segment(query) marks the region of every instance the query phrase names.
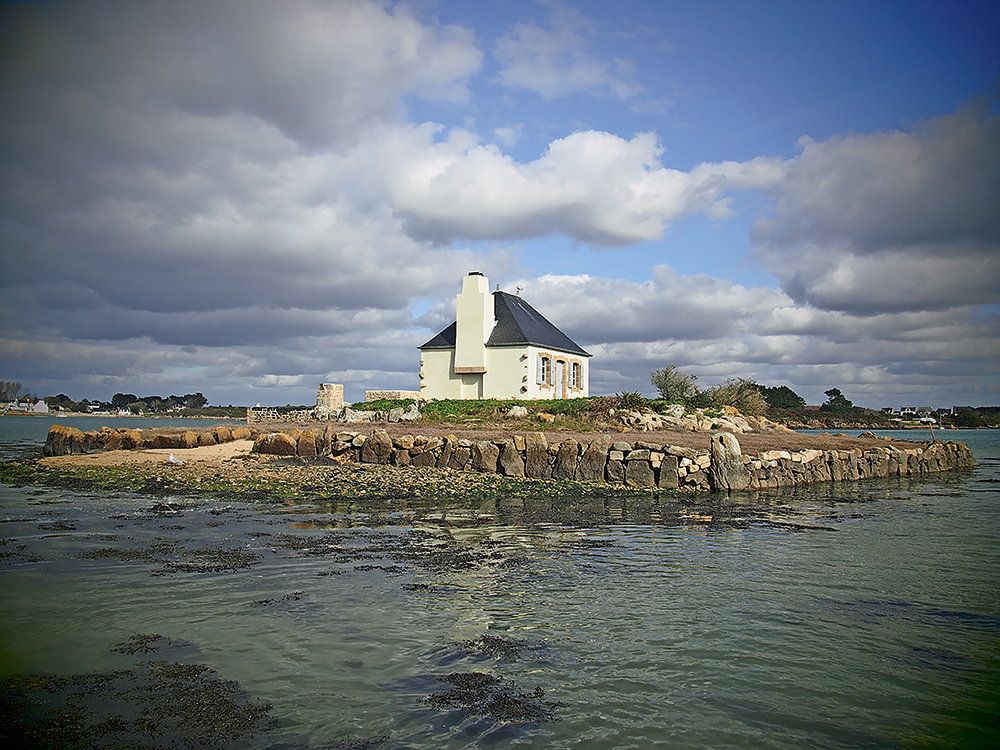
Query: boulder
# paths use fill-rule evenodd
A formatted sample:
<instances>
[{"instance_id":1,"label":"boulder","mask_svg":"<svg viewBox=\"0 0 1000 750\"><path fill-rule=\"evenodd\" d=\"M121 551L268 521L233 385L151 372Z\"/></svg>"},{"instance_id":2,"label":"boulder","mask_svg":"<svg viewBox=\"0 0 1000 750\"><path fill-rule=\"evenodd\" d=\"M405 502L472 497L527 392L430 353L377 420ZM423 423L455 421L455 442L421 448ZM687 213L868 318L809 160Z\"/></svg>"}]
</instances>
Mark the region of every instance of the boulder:
<instances>
[{"instance_id":1,"label":"boulder","mask_svg":"<svg viewBox=\"0 0 1000 750\"><path fill-rule=\"evenodd\" d=\"M497 472L500 450L496 445L489 441L476 441L472 447L472 468L477 471L492 472Z\"/></svg>"},{"instance_id":2,"label":"boulder","mask_svg":"<svg viewBox=\"0 0 1000 750\"><path fill-rule=\"evenodd\" d=\"M400 421L413 421L421 418L423 416L415 403L409 405L406 409L400 416Z\"/></svg>"},{"instance_id":3,"label":"boulder","mask_svg":"<svg viewBox=\"0 0 1000 750\"><path fill-rule=\"evenodd\" d=\"M524 462L516 448L513 440L506 439L500 449L499 466L501 472L506 476L525 477L525 467Z\"/></svg>"},{"instance_id":4,"label":"boulder","mask_svg":"<svg viewBox=\"0 0 1000 750\"><path fill-rule=\"evenodd\" d=\"M397 423L401 421L405 410L401 407L396 407L391 409L388 413L387 417L387 421L391 423Z\"/></svg>"},{"instance_id":5,"label":"boulder","mask_svg":"<svg viewBox=\"0 0 1000 750\"><path fill-rule=\"evenodd\" d=\"M673 455L664 455L661 461L659 469L658 486L663 489L677 489L679 485L679 461L677 457Z\"/></svg>"},{"instance_id":6,"label":"boulder","mask_svg":"<svg viewBox=\"0 0 1000 750\"><path fill-rule=\"evenodd\" d=\"M289 435L279 432L263 434L258 438L253 447L253 451L261 454L285 456L295 456L297 449L296 441L292 439Z\"/></svg>"},{"instance_id":7,"label":"boulder","mask_svg":"<svg viewBox=\"0 0 1000 750\"><path fill-rule=\"evenodd\" d=\"M551 476L551 469L548 458L548 444L544 433L538 432L533 432L525 434L525 476L532 478L546 478Z\"/></svg>"},{"instance_id":8,"label":"boulder","mask_svg":"<svg viewBox=\"0 0 1000 750\"><path fill-rule=\"evenodd\" d=\"M60 424L51 425L43 451L44 456L55 456L72 454L74 442L82 446L85 439L83 432L75 428Z\"/></svg>"},{"instance_id":9,"label":"boulder","mask_svg":"<svg viewBox=\"0 0 1000 750\"><path fill-rule=\"evenodd\" d=\"M567 439L559 446L556 458L552 476L557 479L574 479L576 475L579 458L578 444L575 440Z\"/></svg>"},{"instance_id":10,"label":"boulder","mask_svg":"<svg viewBox=\"0 0 1000 750\"><path fill-rule=\"evenodd\" d=\"M376 430L365 441L361 449L361 460L364 463L383 464L388 464L393 450L392 440L385 430Z\"/></svg>"},{"instance_id":11,"label":"boulder","mask_svg":"<svg viewBox=\"0 0 1000 750\"><path fill-rule=\"evenodd\" d=\"M632 459L626 461L625 476L625 482L627 486L637 488L647 488L654 487L656 483L655 478L655 474L649 461L645 459Z\"/></svg>"},{"instance_id":12,"label":"boulder","mask_svg":"<svg viewBox=\"0 0 1000 750\"><path fill-rule=\"evenodd\" d=\"M437 462L437 457L433 451L423 451L411 455L411 464L416 467L435 467Z\"/></svg>"},{"instance_id":13,"label":"boulder","mask_svg":"<svg viewBox=\"0 0 1000 750\"><path fill-rule=\"evenodd\" d=\"M740 491L745 489L750 485L751 475L744 465L740 446L735 436L730 433L716 433L711 440L711 461L709 469L709 484L713 490Z\"/></svg>"},{"instance_id":14,"label":"boulder","mask_svg":"<svg viewBox=\"0 0 1000 750\"><path fill-rule=\"evenodd\" d=\"M140 430L129 428L124 428L117 431L121 437L120 442L120 448L123 450L132 450L139 449L142 445L142 434Z\"/></svg>"},{"instance_id":15,"label":"boulder","mask_svg":"<svg viewBox=\"0 0 1000 750\"><path fill-rule=\"evenodd\" d=\"M611 448L612 441L610 436L605 435L596 440L585 450L577 468L577 477L580 481L603 482L605 478L605 469L608 453Z\"/></svg>"},{"instance_id":16,"label":"boulder","mask_svg":"<svg viewBox=\"0 0 1000 750\"><path fill-rule=\"evenodd\" d=\"M453 452L447 468L458 470L464 470L471 461L472 447L459 445Z\"/></svg>"},{"instance_id":17,"label":"boulder","mask_svg":"<svg viewBox=\"0 0 1000 750\"><path fill-rule=\"evenodd\" d=\"M231 430L228 427L220 425L215 427L213 432L215 439L218 444L222 444L232 442L233 438Z\"/></svg>"},{"instance_id":18,"label":"boulder","mask_svg":"<svg viewBox=\"0 0 1000 750\"><path fill-rule=\"evenodd\" d=\"M511 407L507 414L508 418L522 418L528 416L528 411L524 406L516 405Z\"/></svg>"},{"instance_id":19,"label":"boulder","mask_svg":"<svg viewBox=\"0 0 1000 750\"><path fill-rule=\"evenodd\" d=\"M316 454L316 439L312 430L303 430L296 441L297 445L296 453L300 456L307 457L314 457Z\"/></svg>"}]
</instances>

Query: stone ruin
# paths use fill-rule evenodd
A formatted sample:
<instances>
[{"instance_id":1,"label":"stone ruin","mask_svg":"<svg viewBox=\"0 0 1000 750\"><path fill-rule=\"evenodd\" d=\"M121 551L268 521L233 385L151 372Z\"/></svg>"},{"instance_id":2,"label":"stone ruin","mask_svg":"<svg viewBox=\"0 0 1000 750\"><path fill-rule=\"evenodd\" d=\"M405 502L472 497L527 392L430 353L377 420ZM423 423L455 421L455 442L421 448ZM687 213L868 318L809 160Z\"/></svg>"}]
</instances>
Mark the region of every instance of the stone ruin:
<instances>
[{"instance_id":1,"label":"stone ruin","mask_svg":"<svg viewBox=\"0 0 1000 750\"><path fill-rule=\"evenodd\" d=\"M343 405L344 401L343 388L343 384L322 383L318 384L316 404L317 409L323 407L332 410L339 410Z\"/></svg>"}]
</instances>

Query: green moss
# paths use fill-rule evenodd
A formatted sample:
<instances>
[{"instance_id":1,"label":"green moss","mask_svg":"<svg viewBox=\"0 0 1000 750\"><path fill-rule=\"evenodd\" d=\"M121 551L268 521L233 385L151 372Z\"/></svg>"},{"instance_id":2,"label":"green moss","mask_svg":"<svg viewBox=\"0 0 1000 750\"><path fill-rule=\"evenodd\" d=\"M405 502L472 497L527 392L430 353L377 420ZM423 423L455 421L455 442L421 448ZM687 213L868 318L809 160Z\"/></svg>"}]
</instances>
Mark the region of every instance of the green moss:
<instances>
[{"instance_id":1,"label":"green moss","mask_svg":"<svg viewBox=\"0 0 1000 750\"><path fill-rule=\"evenodd\" d=\"M618 485L602 485L555 479L522 479L488 473L458 472L444 469L395 467L367 464L313 465L262 464L248 467L246 471L230 476L203 477L180 468L153 464L143 465L83 467L73 466L55 468L33 461L0 463L0 481L19 486L38 485L84 491L155 496L176 495L243 502L281 502L287 500L329 502L360 499L371 501L416 498L460 499L527 498L631 497L666 494L662 491L633 489Z\"/></svg>"}]
</instances>

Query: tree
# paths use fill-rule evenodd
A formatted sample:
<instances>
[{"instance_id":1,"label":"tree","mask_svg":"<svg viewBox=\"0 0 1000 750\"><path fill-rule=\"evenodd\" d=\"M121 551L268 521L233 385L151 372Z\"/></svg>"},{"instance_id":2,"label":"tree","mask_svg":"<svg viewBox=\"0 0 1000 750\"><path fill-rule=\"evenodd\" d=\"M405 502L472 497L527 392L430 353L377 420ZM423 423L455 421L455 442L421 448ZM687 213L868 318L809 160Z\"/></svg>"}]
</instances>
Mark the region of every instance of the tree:
<instances>
[{"instance_id":1,"label":"tree","mask_svg":"<svg viewBox=\"0 0 1000 750\"><path fill-rule=\"evenodd\" d=\"M651 371L651 382L658 390L661 398L667 401L679 403L686 403L698 394L698 389L695 383L697 377L678 370L676 365L671 364L659 369Z\"/></svg>"},{"instance_id":2,"label":"tree","mask_svg":"<svg viewBox=\"0 0 1000 750\"><path fill-rule=\"evenodd\" d=\"M820 410L825 411L839 412L850 411L854 408L853 403L844 396L838 388L833 388L824 392L829 400L820 406Z\"/></svg>"},{"instance_id":3,"label":"tree","mask_svg":"<svg viewBox=\"0 0 1000 750\"><path fill-rule=\"evenodd\" d=\"M759 386L759 390L767 402L769 407L776 409L796 409L804 407L806 403L805 399L800 396L787 386L772 387Z\"/></svg>"},{"instance_id":4,"label":"tree","mask_svg":"<svg viewBox=\"0 0 1000 750\"><path fill-rule=\"evenodd\" d=\"M208 399L202 395L203 394L199 392L194 394L186 394L185 397L186 406L189 408L202 408L208 403Z\"/></svg>"},{"instance_id":5,"label":"tree","mask_svg":"<svg viewBox=\"0 0 1000 750\"><path fill-rule=\"evenodd\" d=\"M0 381L0 401L9 402L27 398L31 398L31 394L26 390L20 382L10 381Z\"/></svg>"},{"instance_id":6,"label":"tree","mask_svg":"<svg viewBox=\"0 0 1000 750\"><path fill-rule=\"evenodd\" d=\"M112 398L111 404L114 408L119 409L126 407L130 404L134 403L139 399L133 394L116 393Z\"/></svg>"},{"instance_id":7,"label":"tree","mask_svg":"<svg viewBox=\"0 0 1000 750\"><path fill-rule=\"evenodd\" d=\"M980 428L986 426L986 421L980 413L973 409L959 409L954 419L955 426L962 428Z\"/></svg>"}]
</instances>

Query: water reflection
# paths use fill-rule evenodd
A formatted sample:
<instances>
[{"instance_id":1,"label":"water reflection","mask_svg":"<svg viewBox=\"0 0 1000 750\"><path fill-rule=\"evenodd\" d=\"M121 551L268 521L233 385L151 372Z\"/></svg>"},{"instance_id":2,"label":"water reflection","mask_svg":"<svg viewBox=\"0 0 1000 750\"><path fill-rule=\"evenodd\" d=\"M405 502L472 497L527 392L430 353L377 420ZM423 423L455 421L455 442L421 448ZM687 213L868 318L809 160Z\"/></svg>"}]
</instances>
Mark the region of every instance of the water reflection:
<instances>
[{"instance_id":1,"label":"water reflection","mask_svg":"<svg viewBox=\"0 0 1000 750\"><path fill-rule=\"evenodd\" d=\"M245 706L264 706L278 725L254 734L257 747L322 747L340 741L360 747L594 746L740 747L751 738L759 747L923 744L927 733L955 732L950 715L989 739L998 700L988 695L1000 646L1000 516L990 466L970 475L821 486L741 496L495 500L437 503L425 499L260 506L0 487L0 624L2 675L84 675L86 685L121 667L147 686L156 677L111 650L119 644L160 645L161 651L133 656L214 670L219 680L237 681Z\"/></svg>"}]
</instances>

